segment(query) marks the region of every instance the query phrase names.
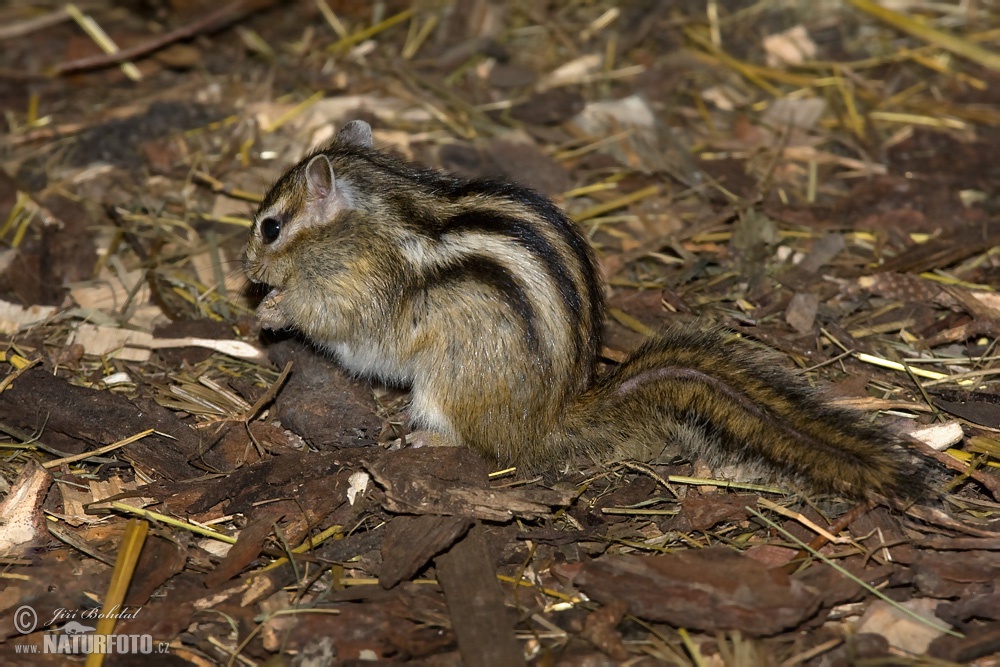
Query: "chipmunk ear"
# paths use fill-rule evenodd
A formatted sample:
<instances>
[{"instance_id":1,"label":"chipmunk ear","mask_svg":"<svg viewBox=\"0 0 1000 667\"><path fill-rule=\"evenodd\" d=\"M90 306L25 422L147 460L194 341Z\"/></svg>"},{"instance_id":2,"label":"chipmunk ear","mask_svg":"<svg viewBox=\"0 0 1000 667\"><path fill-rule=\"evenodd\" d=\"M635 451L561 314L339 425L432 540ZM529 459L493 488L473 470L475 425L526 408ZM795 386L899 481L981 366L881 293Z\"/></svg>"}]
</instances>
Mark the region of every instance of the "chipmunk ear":
<instances>
[{"instance_id":1,"label":"chipmunk ear","mask_svg":"<svg viewBox=\"0 0 1000 667\"><path fill-rule=\"evenodd\" d=\"M305 194L296 224L300 226L311 226L328 222L342 211L356 208L355 190L350 183L342 179L338 180L332 163L326 154L320 153L313 156L305 166Z\"/></svg>"},{"instance_id":2,"label":"chipmunk ear","mask_svg":"<svg viewBox=\"0 0 1000 667\"><path fill-rule=\"evenodd\" d=\"M370 126L367 122L360 120L353 120L344 125L339 131L336 136L336 141L349 144L353 144L365 148L371 148L373 144L372 130Z\"/></svg>"},{"instance_id":3,"label":"chipmunk ear","mask_svg":"<svg viewBox=\"0 0 1000 667\"><path fill-rule=\"evenodd\" d=\"M336 188L333 168L327 156L323 154L318 154L311 159L306 167L306 178L308 195L312 199L324 200L334 193Z\"/></svg>"}]
</instances>

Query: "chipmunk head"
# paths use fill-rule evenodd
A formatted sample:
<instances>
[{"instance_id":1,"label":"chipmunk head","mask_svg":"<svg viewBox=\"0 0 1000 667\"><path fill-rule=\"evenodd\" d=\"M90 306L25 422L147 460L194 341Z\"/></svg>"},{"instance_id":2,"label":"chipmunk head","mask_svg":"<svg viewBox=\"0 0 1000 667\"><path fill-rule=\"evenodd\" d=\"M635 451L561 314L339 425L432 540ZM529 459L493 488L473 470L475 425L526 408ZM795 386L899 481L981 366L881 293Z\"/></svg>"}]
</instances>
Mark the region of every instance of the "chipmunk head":
<instances>
[{"instance_id":1,"label":"chipmunk head","mask_svg":"<svg viewBox=\"0 0 1000 667\"><path fill-rule=\"evenodd\" d=\"M345 124L327 148L302 160L279 179L267 193L254 218L244 258L244 269L251 281L281 288L293 270L298 252L292 252L296 238L303 230L327 224L343 211L356 208L356 193L350 182L338 177L327 153L339 146L351 145L366 148L372 147L372 128L364 121L356 120Z\"/></svg>"}]
</instances>

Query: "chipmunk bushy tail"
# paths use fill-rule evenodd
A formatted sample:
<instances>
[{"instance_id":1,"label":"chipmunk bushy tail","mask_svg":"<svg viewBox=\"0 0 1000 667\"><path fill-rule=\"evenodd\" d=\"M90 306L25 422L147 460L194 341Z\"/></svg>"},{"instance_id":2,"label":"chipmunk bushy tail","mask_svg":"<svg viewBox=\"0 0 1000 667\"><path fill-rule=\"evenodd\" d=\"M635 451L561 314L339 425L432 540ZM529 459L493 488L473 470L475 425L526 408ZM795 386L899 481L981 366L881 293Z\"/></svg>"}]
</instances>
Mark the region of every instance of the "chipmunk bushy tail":
<instances>
[{"instance_id":1,"label":"chipmunk bushy tail","mask_svg":"<svg viewBox=\"0 0 1000 667\"><path fill-rule=\"evenodd\" d=\"M648 458L672 442L687 456L701 456L713 466L737 464L753 474L782 480L807 490L836 493L857 498L875 495L915 499L928 494L924 465L891 432L869 421L860 411L834 406L801 376L781 366L776 356L724 329L698 330L675 328L651 338L616 369L599 379L570 409L565 425L548 451L586 451L597 458Z\"/></svg>"}]
</instances>

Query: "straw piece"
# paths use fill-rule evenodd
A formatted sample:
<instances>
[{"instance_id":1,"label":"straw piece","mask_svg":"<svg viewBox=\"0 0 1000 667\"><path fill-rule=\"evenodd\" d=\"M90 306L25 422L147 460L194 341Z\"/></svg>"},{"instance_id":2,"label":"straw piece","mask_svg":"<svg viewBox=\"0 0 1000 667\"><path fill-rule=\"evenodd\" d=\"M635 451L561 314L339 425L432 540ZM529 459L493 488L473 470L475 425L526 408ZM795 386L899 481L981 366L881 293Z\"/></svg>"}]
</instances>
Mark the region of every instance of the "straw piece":
<instances>
[{"instance_id":1,"label":"straw piece","mask_svg":"<svg viewBox=\"0 0 1000 667\"><path fill-rule=\"evenodd\" d=\"M405 10L353 35L341 39L328 47L328 52L333 52L351 47L372 37L410 18L415 12L414 8L409 8Z\"/></svg>"},{"instance_id":2,"label":"straw piece","mask_svg":"<svg viewBox=\"0 0 1000 667\"><path fill-rule=\"evenodd\" d=\"M123 513L136 515L148 520L186 530L193 533L229 544L236 544L237 538L214 531L199 525L179 520L169 516L115 501L109 504L111 508Z\"/></svg>"},{"instance_id":3,"label":"straw piece","mask_svg":"<svg viewBox=\"0 0 1000 667\"><path fill-rule=\"evenodd\" d=\"M88 15L84 15L74 4L68 2L65 6L66 11L88 36L107 54L117 53L120 49L94 19ZM133 62L121 62L120 67L127 77L134 81L142 80L142 75Z\"/></svg>"},{"instance_id":4,"label":"straw piece","mask_svg":"<svg viewBox=\"0 0 1000 667\"><path fill-rule=\"evenodd\" d=\"M966 40L949 33L938 30L926 24L867 0L847 0L854 6L880 20L888 23L898 29L976 63L994 71L1000 71L1000 54L993 53Z\"/></svg>"},{"instance_id":5,"label":"straw piece","mask_svg":"<svg viewBox=\"0 0 1000 667\"><path fill-rule=\"evenodd\" d=\"M64 464L69 464L78 461L105 454L125 446L157 432L152 427L137 434L111 444L91 450L75 455L54 460L43 464L44 468L49 469L57 467Z\"/></svg>"},{"instance_id":6,"label":"straw piece","mask_svg":"<svg viewBox=\"0 0 1000 667\"><path fill-rule=\"evenodd\" d=\"M149 523L136 519L129 519L118 552L112 576L97 625L95 634L107 636L112 634L118 619L116 612L123 603L149 529ZM103 664L104 652L94 652L87 656L86 667L99 667Z\"/></svg>"}]
</instances>

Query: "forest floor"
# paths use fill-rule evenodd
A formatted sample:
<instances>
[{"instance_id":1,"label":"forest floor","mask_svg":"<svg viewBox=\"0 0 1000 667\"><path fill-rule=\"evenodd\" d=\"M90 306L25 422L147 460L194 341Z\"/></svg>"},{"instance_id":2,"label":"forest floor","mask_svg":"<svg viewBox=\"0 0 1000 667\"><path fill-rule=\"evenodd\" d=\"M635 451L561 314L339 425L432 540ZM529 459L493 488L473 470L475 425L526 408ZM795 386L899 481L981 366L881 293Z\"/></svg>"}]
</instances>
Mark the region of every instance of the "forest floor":
<instances>
[{"instance_id":1,"label":"forest floor","mask_svg":"<svg viewBox=\"0 0 1000 667\"><path fill-rule=\"evenodd\" d=\"M106 664L350 665L405 662L428 665L1000 665L1000 296L1000 17L989 3L833 3L448 1L86 0L75 5L21 1L0 6L0 492L0 663L62 664L112 634L132 638L103 658ZM657 327L722 324L771 349L842 403L926 445L916 447L941 473L940 497L905 507L819 496L673 456L603 465L580 461L533 476L498 470L465 449L392 447L405 432L406 391L354 379L295 337L261 334L240 261L255 205L282 172L357 117L372 123L376 146L462 176L508 176L549 196L568 212L597 249L608 284L609 314L601 362L607 370ZM106 32L118 54L103 53L94 27Z\"/></svg>"}]
</instances>

